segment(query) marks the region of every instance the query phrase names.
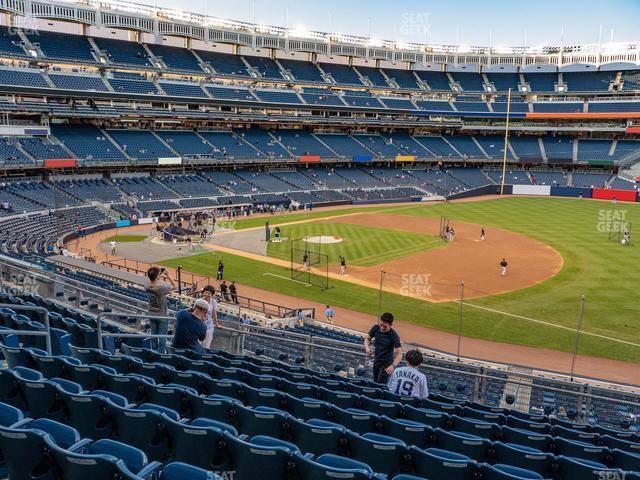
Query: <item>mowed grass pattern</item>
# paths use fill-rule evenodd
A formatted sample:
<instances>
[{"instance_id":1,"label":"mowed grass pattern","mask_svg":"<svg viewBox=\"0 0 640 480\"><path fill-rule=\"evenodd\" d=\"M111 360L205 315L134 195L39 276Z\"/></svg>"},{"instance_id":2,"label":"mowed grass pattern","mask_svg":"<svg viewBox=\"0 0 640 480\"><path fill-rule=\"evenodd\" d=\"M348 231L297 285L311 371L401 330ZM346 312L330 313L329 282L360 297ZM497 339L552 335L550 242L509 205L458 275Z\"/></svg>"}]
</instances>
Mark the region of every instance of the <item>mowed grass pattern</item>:
<instances>
[{"instance_id":1,"label":"mowed grass pattern","mask_svg":"<svg viewBox=\"0 0 640 480\"><path fill-rule=\"evenodd\" d=\"M330 265L339 265L339 255L344 255L348 265L359 266L372 266L391 260L411 255L446 245L439 237L416 234L344 223L319 221L292 225L282 227L282 237L287 239L279 244L271 242L268 246L268 255L275 258L289 260L291 255L291 240L301 239L310 236L319 236L340 237L342 242L330 244L326 243L322 245L300 241L294 243L297 249L303 249L307 247L309 251L322 253L328 255Z\"/></svg>"},{"instance_id":2,"label":"mowed grass pattern","mask_svg":"<svg viewBox=\"0 0 640 480\"><path fill-rule=\"evenodd\" d=\"M400 215L437 217L445 215L452 219L484 225L490 233L491 227L505 228L538 239L558 250L564 259L563 270L550 280L520 291L468 301L464 309L463 335L471 337L571 352L573 348L581 294L586 295L582 334L578 353L616 359L640 362L640 307L637 300L636 271L640 261L640 205L564 199L507 197L490 201L367 208L366 212L381 211ZM225 254L225 273L242 283L299 297L303 306L306 299L375 314L377 309L377 291L340 281L330 281L333 288L324 291L255 272L269 272L288 277L288 269ZM400 320L451 332L457 332L459 307L457 302L433 304L385 292L383 299L383 308L392 312ZM600 231L606 215L623 213L632 224L632 246L624 247L610 240L605 232ZM217 257L214 253L166 262L173 266L180 264L187 270L211 275ZM301 220L309 214L287 216L278 222ZM336 210L323 212L318 218L345 213ZM479 309L475 306L506 312L514 316ZM559 364L558 369L565 371L571 366ZM596 335L622 340L617 342ZM549 326L526 318L547 322Z\"/></svg>"}]
</instances>

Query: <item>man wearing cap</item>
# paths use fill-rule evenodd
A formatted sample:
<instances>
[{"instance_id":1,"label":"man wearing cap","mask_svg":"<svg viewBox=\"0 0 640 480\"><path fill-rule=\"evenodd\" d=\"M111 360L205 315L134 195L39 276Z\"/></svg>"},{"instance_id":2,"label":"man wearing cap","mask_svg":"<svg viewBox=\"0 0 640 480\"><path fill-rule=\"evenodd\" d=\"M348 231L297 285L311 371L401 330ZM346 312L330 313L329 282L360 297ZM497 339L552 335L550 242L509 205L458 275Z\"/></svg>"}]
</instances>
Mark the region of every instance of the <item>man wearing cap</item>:
<instances>
[{"instance_id":1,"label":"man wearing cap","mask_svg":"<svg viewBox=\"0 0 640 480\"><path fill-rule=\"evenodd\" d=\"M185 349L191 349L201 353L205 352L199 341L204 340L207 332L206 320L209 307L209 303L202 298L197 300L191 309L184 309L178 312L176 316L176 325L175 332L172 344L174 348Z\"/></svg>"}]
</instances>

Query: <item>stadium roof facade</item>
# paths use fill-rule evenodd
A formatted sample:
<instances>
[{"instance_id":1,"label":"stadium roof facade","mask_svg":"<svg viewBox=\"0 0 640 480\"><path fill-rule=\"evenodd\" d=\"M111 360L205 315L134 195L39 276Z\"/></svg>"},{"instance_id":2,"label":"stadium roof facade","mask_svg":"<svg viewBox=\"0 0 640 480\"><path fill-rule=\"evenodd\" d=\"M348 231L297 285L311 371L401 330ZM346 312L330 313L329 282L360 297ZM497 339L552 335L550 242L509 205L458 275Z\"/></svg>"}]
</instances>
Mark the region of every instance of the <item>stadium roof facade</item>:
<instances>
[{"instance_id":1,"label":"stadium roof facade","mask_svg":"<svg viewBox=\"0 0 640 480\"><path fill-rule=\"evenodd\" d=\"M352 57L396 63L411 63L435 69L440 65L475 65L498 69L505 66L522 67L544 65L559 67L580 64L606 68L606 64L613 64L617 68L626 63L633 65L640 65L640 42L627 42L573 45L555 45L511 47L425 44L373 39L359 36L277 27L223 19L174 9L162 8L120 0L0 0L0 11L17 16L12 17L13 26L28 28L30 19L46 19L74 22L89 26L124 29L151 34L159 37L174 36L214 43L226 43L252 48L265 48L322 55Z\"/></svg>"}]
</instances>

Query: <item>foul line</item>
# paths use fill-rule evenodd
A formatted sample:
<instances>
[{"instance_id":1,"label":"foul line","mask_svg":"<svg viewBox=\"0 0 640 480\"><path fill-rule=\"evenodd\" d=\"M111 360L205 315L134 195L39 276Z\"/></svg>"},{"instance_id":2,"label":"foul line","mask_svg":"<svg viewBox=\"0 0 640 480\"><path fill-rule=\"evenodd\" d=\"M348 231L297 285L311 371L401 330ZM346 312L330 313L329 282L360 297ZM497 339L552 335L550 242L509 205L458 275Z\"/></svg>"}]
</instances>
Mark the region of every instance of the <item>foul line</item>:
<instances>
[{"instance_id":1,"label":"foul line","mask_svg":"<svg viewBox=\"0 0 640 480\"><path fill-rule=\"evenodd\" d=\"M305 285L305 287L308 287L312 285L309 283L297 280L287 277L281 275L275 274L268 272L261 274L264 276L271 276L276 277L294 282L300 283Z\"/></svg>"},{"instance_id":2,"label":"foul line","mask_svg":"<svg viewBox=\"0 0 640 480\"><path fill-rule=\"evenodd\" d=\"M506 316L520 319L536 323L569 331L575 333L577 329L564 326L541 320L539 320L524 316L510 313L482 306L464 302L464 306L468 306L482 310L500 314ZM640 344L624 340L614 338L599 334L586 331L581 331L581 334L587 335L625 344L636 347L640 347ZM455 300L456 303L460 303L460 300Z\"/></svg>"}]
</instances>

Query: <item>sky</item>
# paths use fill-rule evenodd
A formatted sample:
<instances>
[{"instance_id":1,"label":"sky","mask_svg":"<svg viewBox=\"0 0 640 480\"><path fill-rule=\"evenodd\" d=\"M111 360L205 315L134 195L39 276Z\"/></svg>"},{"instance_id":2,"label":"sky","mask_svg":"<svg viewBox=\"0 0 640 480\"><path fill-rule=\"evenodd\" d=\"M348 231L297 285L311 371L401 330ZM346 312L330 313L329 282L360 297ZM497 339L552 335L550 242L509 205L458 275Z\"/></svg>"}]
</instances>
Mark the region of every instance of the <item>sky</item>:
<instances>
[{"instance_id":1,"label":"sky","mask_svg":"<svg viewBox=\"0 0 640 480\"><path fill-rule=\"evenodd\" d=\"M598 43L602 28L602 41L640 41L640 33L637 26L640 22L640 0L609 0L603 3L592 0L537 0L520 2L497 0L484 2L476 0L395 0L391 1L371 0L314 0L134 0L138 2L198 13L203 13L222 18L293 28L303 27L307 30L357 35L377 39L410 42L459 45L496 46L524 46L571 44Z\"/></svg>"}]
</instances>

